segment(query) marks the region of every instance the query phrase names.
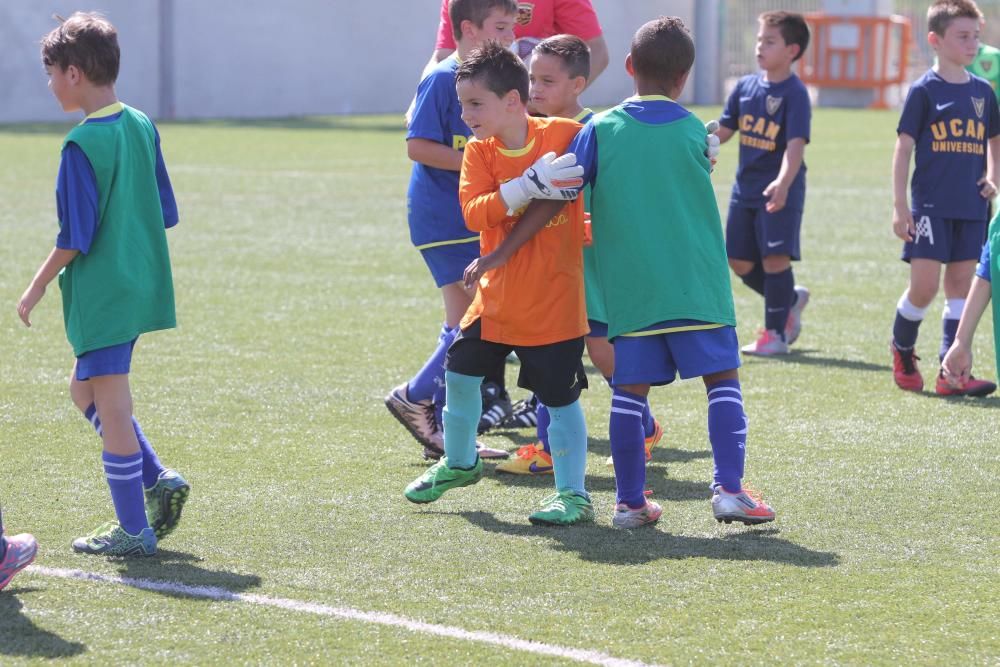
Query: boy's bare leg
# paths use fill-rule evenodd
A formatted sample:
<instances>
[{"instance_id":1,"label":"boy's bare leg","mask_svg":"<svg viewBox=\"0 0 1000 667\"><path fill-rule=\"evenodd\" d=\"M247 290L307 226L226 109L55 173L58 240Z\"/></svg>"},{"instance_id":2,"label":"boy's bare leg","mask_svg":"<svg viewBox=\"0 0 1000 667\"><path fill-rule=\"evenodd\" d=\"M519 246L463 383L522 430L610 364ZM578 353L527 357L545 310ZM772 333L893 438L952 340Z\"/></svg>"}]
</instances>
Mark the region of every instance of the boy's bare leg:
<instances>
[{"instance_id":1,"label":"boy's bare leg","mask_svg":"<svg viewBox=\"0 0 1000 667\"><path fill-rule=\"evenodd\" d=\"M104 451L117 456L132 456L139 452L139 446L132 422L132 402L128 374L97 376L89 379L93 392L95 405L102 424Z\"/></svg>"}]
</instances>

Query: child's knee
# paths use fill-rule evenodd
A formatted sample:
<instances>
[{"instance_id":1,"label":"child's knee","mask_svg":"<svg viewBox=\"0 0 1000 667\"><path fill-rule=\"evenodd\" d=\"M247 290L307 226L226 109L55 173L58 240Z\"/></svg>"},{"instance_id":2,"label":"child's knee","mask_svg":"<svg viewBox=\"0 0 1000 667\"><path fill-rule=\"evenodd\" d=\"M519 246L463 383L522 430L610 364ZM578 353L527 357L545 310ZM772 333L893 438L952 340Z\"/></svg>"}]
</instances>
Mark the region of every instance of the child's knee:
<instances>
[{"instance_id":1,"label":"child's knee","mask_svg":"<svg viewBox=\"0 0 1000 667\"><path fill-rule=\"evenodd\" d=\"M76 369L74 368L70 380L70 395L73 402L78 409L84 413L94 402L93 390L88 382L82 381L76 379Z\"/></svg>"},{"instance_id":2,"label":"child's knee","mask_svg":"<svg viewBox=\"0 0 1000 667\"><path fill-rule=\"evenodd\" d=\"M729 258L728 261L730 267L738 276L742 276L753 270L754 262L746 260L733 258Z\"/></svg>"},{"instance_id":3,"label":"child's knee","mask_svg":"<svg viewBox=\"0 0 1000 667\"><path fill-rule=\"evenodd\" d=\"M770 256L762 257L762 262L765 273L773 274L774 273L780 273L791 267L791 259L789 255L774 255Z\"/></svg>"}]
</instances>

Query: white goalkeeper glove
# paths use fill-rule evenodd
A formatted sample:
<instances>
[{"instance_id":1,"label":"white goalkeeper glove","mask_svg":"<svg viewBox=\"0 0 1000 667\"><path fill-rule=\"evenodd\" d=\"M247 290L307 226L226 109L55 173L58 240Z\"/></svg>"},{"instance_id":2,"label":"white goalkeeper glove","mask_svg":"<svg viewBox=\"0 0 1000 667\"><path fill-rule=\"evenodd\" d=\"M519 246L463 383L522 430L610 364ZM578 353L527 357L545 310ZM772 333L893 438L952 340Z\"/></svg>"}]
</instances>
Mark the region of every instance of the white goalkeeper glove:
<instances>
[{"instance_id":1,"label":"white goalkeeper glove","mask_svg":"<svg viewBox=\"0 0 1000 667\"><path fill-rule=\"evenodd\" d=\"M705 124L707 134L706 139L706 146L705 155L709 160L713 169L717 162L720 151L720 140L716 133L720 127L717 120L712 120Z\"/></svg>"},{"instance_id":2,"label":"white goalkeeper glove","mask_svg":"<svg viewBox=\"0 0 1000 667\"><path fill-rule=\"evenodd\" d=\"M579 190L583 185L583 167L576 164L576 156L572 153L567 153L557 158L555 152L548 152L539 159L520 176L500 185L500 194L508 208L507 215L512 215L518 210L528 204L531 199L572 200L578 196Z\"/></svg>"}]
</instances>

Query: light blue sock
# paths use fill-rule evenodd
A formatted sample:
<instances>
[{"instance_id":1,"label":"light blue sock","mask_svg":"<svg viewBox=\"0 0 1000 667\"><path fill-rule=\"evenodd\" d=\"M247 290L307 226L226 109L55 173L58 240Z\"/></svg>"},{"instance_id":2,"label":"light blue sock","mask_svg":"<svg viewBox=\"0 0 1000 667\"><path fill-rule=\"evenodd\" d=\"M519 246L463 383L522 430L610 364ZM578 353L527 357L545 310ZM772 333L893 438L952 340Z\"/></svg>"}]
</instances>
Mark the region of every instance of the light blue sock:
<instances>
[{"instance_id":1,"label":"light blue sock","mask_svg":"<svg viewBox=\"0 0 1000 667\"><path fill-rule=\"evenodd\" d=\"M142 480L142 452L138 451L132 456L119 456L103 451L102 456L106 479L109 486L117 517L122 528L131 535L137 535L142 530L149 527L145 513Z\"/></svg>"},{"instance_id":2,"label":"light blue sock","mask_svg":"<svg viewBox=\"0 0 1000 667\"><path fill-rule=\"evenodd\" d=\"M557 490L570 489L589 499L589 495L585 489L585 475L587 448L587 431L584 415L578 399L566 407L548 407L550 422L548 428L548 436L554 468L555 484Z\"/></svg>"},{"instance_id":3,"label":"light blue sock","mask_svg":"<svg viewBox=\"0 0 1000 667\"><path fill-rule=\"evenodd\" d=\"M447 390L447 402L443 410L442 418L444 426L445 454L450 468L472 468L477 462L476 441L477 429L482 410L482 400L480 388L483 378L445 371L445 377Z\"/></svg>"}]
</instances>

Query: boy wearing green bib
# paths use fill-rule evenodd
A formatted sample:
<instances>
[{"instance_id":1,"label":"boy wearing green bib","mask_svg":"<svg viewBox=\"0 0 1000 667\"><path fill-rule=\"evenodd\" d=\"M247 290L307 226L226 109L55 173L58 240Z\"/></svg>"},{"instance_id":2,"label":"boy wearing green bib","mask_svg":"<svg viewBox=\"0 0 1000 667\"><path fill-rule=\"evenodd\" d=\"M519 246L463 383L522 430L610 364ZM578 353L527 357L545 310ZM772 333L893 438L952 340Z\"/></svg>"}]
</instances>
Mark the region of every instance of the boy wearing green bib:
<instances>
[{"instance_id":1,"label":"boy wearing green bib","mask_svg":"<svg viewBox=\"0 0 1000 667\"><path fill-rule=\"evenodd\" d=\"M57 205L60 231L52 251L20 299L17 314L30 327L30 312L44 295L47 286L58 274L66 333L76 358L70 385L71 397L104 441L103 463L118 521L106 523L88 535L72 542L76 552L120 556L156 554L157 542L176 527L190 487L177 472L164 468L133 416L128 374L134 346L140 334L176 327L171 270L165 230L178 222L177 208L160 149L158 131L143 113L119 103L114 87L119 68L120 54L115 28L101 15L77 12L43 38L42 57L53 93L65 112L83 111L87 117L65 137L57 184Z\"/></svg>"}]
</instances>

